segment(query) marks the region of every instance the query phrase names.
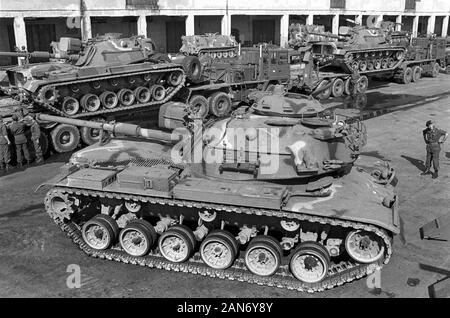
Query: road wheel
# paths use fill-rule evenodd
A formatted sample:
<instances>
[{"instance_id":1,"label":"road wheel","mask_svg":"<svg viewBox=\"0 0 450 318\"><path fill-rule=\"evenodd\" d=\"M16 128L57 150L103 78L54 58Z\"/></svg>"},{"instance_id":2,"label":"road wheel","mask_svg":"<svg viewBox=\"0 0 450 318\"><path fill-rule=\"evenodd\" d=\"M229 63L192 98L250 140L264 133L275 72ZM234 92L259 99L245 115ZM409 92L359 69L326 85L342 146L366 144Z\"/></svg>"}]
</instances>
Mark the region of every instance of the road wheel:
<instances>
[{"instance_id":1,"label":"road wheel","mask_svg":"<svg viewBox=\"0 0 450 318\"><path fill-rule=\"evenodd\" d=\"M119 101L117 96L114 92L110 91L104 91L100 96L100 100L103 107L107 109L111 109L115 108L118 104Z\"/></svg>"},{"instance_id":2,"label":"road wheel","mask_svg":"<svg viewBox=\"0 0 450 318\"><path fill-rule=\"evenodd\" d=\"M135 100L135 96L133 92L129 89L124 88L120 90L119 91L117 95L120 103L120 104L126 107L131 105L134 104Z\"/></svg>"},{"instance_id":3,"label":"road wheel","mask_svg":"<svg viewBox=\"0 0 450 318\"><path fill-rule=\"evenodd\" d=\"M164 87L161 85L153 85L150 90L151 91L152 99L155 101L160 101L164 99L166 95L166 91Z\"/></svg>"},{"instance_id":4,"label":"road wheel","mask_svg":"<svg viewBox=\"0 0 450 318\"><path fill-rule=\"evenodd\" d=\"M82 228L82 236L85 242L92 248L96 250L104 250L110 247L114 240L114 235L115 235L113 230L106 220L99 218L96 216L91 219L84 224Z\"/></svg>"},{"instance_id":5,"label":"road wheel","mask_svg":"<svg viewBox=\"0 0 450 318\"><path fill-rule=\"evenodd\" d=\"M367 61L363 60L362 59L359 63L359 70L363 72L367 70Z\"/></svg>"},{"instance_id":6,"label":"road wheel","mask_svg":"<svg viewBox=\"0 0 450 318\"><path fill-rule=\"evenodd\" d=\"M374 64L374 69L377 70L381 69L381 60L379 59L375 59Z\"/></svg>"},{"instance_id":7,"label":"road wheel","mask_svg":"<svg viewBox=\"0 0 450 318\"><path fill-rule=\"evenodd\" d=\"M101 102L98 96L94 94L87 94L81 97L80 104L82 108L89 112L93 112L98 111L101 105Z\"/></svg>"},{"instance_id":8,"label":"road wheel","mask_svg":"<svg viewBox=\"0 0 450 318\"><path fill-rule=\"evenodd\" d=\"M179 263L183 262L188 260L193 251L195 247L196 240L194 235L190 229L183 225L175 225L161 235L158 242L158 246L159 250L163 257L172 262Z\"/></svg>"},{"instance_id":9,"label":"road wheel","mask_svg":"<svg viewBox=\"0 0 450 318\"><path fill-rule=\"evenodd\" d=\"M353 94L354 86L352 82L350 77L346 79L344 83L344 93L347 95L351 95Z\"/></svg>"},{"instance_id":10,"label":"road wheel","mask_svg":"<svg viewBox=\"0 0 450 318\"><path fill-rule=\"evenodd\" d=\"M439 73L440 67L438 63L434 63L433 67L432 65L431 77L435 78L436 77L437 77Z\"/></svg>"},{"instance_id":11,"label":"road wheel","mask_svg":"<svg viewBox=\"0 0 450 318\"><path fill-rule=\"evenodd\" d=\"M151 93L149 88L143 86L139 86L134 90L134 94L139 103L147 103L151 98Z\"/></svg>"},{"instance_id":12,"label":"road wheel","mask_svg":"<svg viewBox=\"0 0 450 318\"><path fill-rule=\"evenodd\" d=\"M208 101L204 96L200 95L195 95L190 98L190 99L189 103L191 111L192 112L194 116L204 119L207 115L209 110Z\"/></svg>"},{"instance_id":13,"label":"road wheel","mask_svg":"<svg viewBox=\"0 0 450 318\"><path fill-rule=\"evenodd\" d=\"M328 251L321 244L314 242L304 242L299 244L299 245L293 254L290 261L290 268L293 275L299 280L306 283L317 283L323 280L327 276L330 265L330 257Z\"/></svg>"},{"instance_id":14,"label":"road wheel","mask_svg":"<svg viewBox=\"0 0 450 318\"><path fill-rule=\"evenodd\" d=\"M209 99L209 109L212 114L219 118L227 116L230 113L231 109L231 100L229 96L225 93L223 92L217 92L210 96Z\"/></svg>"},{"instance_id":15,"label":"road wheel","mask_svg":"<svg viewBox=\"0 0 450 318\"><path fill-rule=\"evenodd\" d=\"M421 73L422 71L420 66L414 66L412 69L412 82L417 82L419 81L421 77Z\"/></svg>"},{"instance_id":16,"label":"road wheel","mask_svg":"<svg viewBox=\"0 0 450 318\"><path fill-rule=\"evenodd\" d=\"M381 60L381 68L383 69L387 69L388 67L388 63L389 65L388 59L384 58Z\"/></svg>"},{"instance_id":17,"label":"road wheel","mask_svg":"<svg viewBox=\"0 0 450 318\"><path fill-rule=\"evenodd\" d=\"M60 124L51 130L50 136L53 148L56 152L61 153L72 151L77 147L80 141L80 136L78 128L74 126L66 124Z\"/></svg>"},{"instance_id":18,"label":"road wheel","mask_svg":"<svg viewBox=\"0 0 450 318\"><path fill-rule=\"evenodd\" d=\"M270 276L274 274L280 266L281 262L282 250L280 245L277 240L269 236L257 236L250 242L247 249L245 253L245 263L248 269L254 274L261 276Z\"/></svg>"},{"instance_id":19,"label":"road wheel","mask_svg":"<svg viewBox=\"0 0 450 318\"><path fill-rule=\"evenodd\" d=\"M213 233L211 233L205 238L200 247L200 253L203 260L207 265L213 268L218 269L226 269L232 265L236 257L236 253L235 246L237 243L234 237L228 232L219 230Z\"/></svg>"},{"instance_id":20,"label":"road wheel","mask_svg":"<svg viewBox=\"0 0 450 318\"><path fill-rule=\"evenodd\" d=\"M62 103L61 108L64 113L69 116L73 116L74 115L78 112L80 107L79 103L77 99L73 97L65 97Z\"/></svg>"},{"instance_id":21,"label":"road wheel","mask_svg":"<svg viewBox=\"0 0 450 318\"><path fill-rule=\"evenodd\" d=\"M172 86L176 86L180 85L183 79L183 74L181 71L177 70L168 74L167 78L167 82Z\"/></svg>"},{"instance_id":22,"label":"road wheel","mask_svg":"<svg viewBox=\"0 0 450 318\"><path fill-rule=\"evenodd\" d=\"M336 78L333 82L331 89L331 93L333 97L339 97L343 95L344 91L344 81L340 78Z\"/></svg>"},{"instance_id":23,"label":"road wheel","mask_svg":"<svg viewBox=\"0 0 450 318\"><path fill-rule=\"evenodd\" d=\"M143 256L147 254L154 242L151 234L147 228L141 224L134 221L132 221L126 225L124 229L120 232L119 239L120 244L124 251L128 254L134 256Z\"/></svg>"},{"instance_id":24,"label":"road wheel","mask_svg":"<svg viewBox=\"0 0 450 318\"><path fill-rule=\"evenodd\" d=\"M409 84L411 82L413 74L412 69L409 67L407 67L404 71L402 80L403 84Z\"/></svg>"},{"instance_id":25,"label":"road wheel","mask_svg":"<svg viewBox=\"0 0 450 318\"><path fill-rule=\"evenodd\" d=\"M367 76L362 76L358 79L357 86L357 92L363 94L361 93L365 93L367 91L368 85L369 84Z\"/></svg>"},{"instance_id":26,"label":"road wheel","mask_svg":"<svg viewBox=\"0 0 450 318\"><path fill-rule=\"evenodd\" d=\"M348 254L355 260L362 263L372 263L378 261L384 254L384 245L380 237L374 233L361 230L356 230L350 232L347 236L345 243L345 247Z\"/></svg>"}]
</instances>

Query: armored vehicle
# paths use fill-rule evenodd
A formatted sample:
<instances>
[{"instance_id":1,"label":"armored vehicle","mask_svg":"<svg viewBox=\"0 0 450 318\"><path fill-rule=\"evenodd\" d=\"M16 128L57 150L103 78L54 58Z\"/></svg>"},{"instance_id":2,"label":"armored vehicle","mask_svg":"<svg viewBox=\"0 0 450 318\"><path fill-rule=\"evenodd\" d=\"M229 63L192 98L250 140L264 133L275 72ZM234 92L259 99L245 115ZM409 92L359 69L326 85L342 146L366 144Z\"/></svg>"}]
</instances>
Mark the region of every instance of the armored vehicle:
<instances>
[{"instance_id":1,"label":"armored vehicle","mask_svg":"<svg viewBox=\"0 0 450 318\"><path fill-rule=\"evenodd\" d=\"M204 127L194 121L186 120L186 128L171 133L143 129L134 125L117 123L93 123L41 114L40 119L94 127L115 135L74 154L58 175L45 184L52 186L45 198L46 211L55 222L88 256L157 268L310 292L323 291L364 276L387 264L392 254L392 238L399 230L395 172L387 163L371 168L354 165L359 153L366 141L366 130L361 122L340 120L333 117L316 117L315 109L302 111L302 103L286 105L281 103L261 102L248 109L239 109L228 118L218 120ZM160 122L167 128L167 118Z\"/></svg>"},{"instance_id":2,"label":"armored vehicle","mask_svg":"<svg viewBox=\"0 0 450 318\"><path fill-rule=\"evenodd\" d=\"M10 67L6 70L10 85L3 90L20 101L24 104L31 106L35 112L40 111L72 118L87 118L102 120L113 114L157 107L171 99L184 84L186 77L183 65L171 63L168 57L154 51L154 46L151 39L140 36L121 38L119 34L108 34L83 42L74 38L61 38L59 42L52 42L53 53L43 52L20 52L10 53L2 52L0 55L16 56L27 59L34 58L48 58L50 62L32 63ZM81 137L85 143L90 144L98 138L92 130L82 129L79 133L74 126L49 124L45 129L50 137L54 149L58 152L74 150Z\"/></svg>"},{"instance_id":3,"label":"armored vehicle","mask_svg":"<svg viewBox=\"0 0 450 318\"><path fill-rule=\"evenodd\" d=\"M200 58L205 57L209 57L213 59L222 59L233 58L238 55L238 45L234 37L235 36L221 35L211 33L207 33L204 35L198 35L182 36L182 45L180 52L187 55L192 55L197 56Z\"/></svg>"}]
</instances>

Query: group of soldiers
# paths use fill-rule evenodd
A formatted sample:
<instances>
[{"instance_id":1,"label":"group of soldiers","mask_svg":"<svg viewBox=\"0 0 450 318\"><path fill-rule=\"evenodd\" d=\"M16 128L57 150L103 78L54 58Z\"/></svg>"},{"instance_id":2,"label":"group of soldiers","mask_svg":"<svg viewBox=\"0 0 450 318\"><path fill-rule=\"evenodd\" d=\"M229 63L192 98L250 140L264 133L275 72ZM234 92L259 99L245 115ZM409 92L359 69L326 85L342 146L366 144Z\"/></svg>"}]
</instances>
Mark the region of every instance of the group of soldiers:
<instances>
[{"instance_id":1,"label":"group of soldiers","mask_svg":"<svg viewBox=\"0 0 450 318\"><path fill-rule=\"evenodd\" d=\"M12 168L11 164L11 151L15 150L17 165L20 169L24 164L29 165L31 162L31 158L28 146L28 140L25 134L26 128L29 127L31 134L31 139L33 146L37 164L41 164L44 160L40 143L40 134L41 134L39 125L35 119L34 114L30 114L24 109L18 106L14 111L11 124L8 125L0 114L0 171L6 170L7 171ZM24 157L25 163L23 160Z\"/></svg>"}]
</instances>

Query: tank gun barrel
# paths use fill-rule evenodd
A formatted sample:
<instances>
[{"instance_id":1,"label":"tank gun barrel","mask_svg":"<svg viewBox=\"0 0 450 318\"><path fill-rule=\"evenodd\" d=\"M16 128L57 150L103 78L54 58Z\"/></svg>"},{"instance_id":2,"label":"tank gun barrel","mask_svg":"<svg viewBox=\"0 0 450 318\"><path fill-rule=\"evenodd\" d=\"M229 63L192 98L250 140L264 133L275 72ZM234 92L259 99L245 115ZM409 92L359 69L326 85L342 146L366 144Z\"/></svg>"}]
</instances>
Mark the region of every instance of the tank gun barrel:
<instances>
[{"instance_id":1,"label":"tank gun barrel","mask_svg":"<svg viewBox=\"0 0 450 318\"><path fill-rule=\"evenodd\" d=\"M321 36L326 37L338 39L345 39L345 37L337 35L330 33L311 32L308 32L308 34L313 35Z\"/></svg>"},{"instance_id":2,"label":"tank gun barrel","mask_svg":"<svg viewBox=\"0 0 450 318\"><path fill-rule=\"evenodd\" d=\"M103 130L111 132L115 134L121 134L129 136L139 137L149 139L160 140L170 142L178 141L180 138L180 136L174 136L170 133L165 132L157 130L148 129L142 128L137 125L125 123L105 123L82 120L68 118L44 114L37 114L36 119L40 121L51 122L73 125L77 126Z\"/></svg>"},{"instance_id":3,"label":"tank gun barrel","mask_svg":"<svg viewBox=\"0 0 450 318\"><path fill-rule=\"evenodd\" d=\"M78 55L70 55L66 53L51 53L44 51L37 51L33 52L0 52L0 56L19 57L33 58L46 59L55 58L60 59L64 59L73 60L78 58Z\"/></svg>"}]
</instances>

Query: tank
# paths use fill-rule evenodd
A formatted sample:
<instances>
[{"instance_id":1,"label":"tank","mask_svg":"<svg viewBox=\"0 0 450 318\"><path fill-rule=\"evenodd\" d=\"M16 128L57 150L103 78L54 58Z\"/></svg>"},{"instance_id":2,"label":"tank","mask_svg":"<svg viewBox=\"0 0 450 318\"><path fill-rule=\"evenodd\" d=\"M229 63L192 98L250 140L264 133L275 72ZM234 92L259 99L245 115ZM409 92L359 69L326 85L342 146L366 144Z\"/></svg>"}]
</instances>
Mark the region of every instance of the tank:
<instances>
[{"instance_id":1,"label":"tank","mask_svg":"<svg viewBox=\"0 0 450 318\"><path fill-rule=\"evenodd\" d=\"M330 40L330 38L326 36L319 35L317 34L325 33L325 27L322 25L305 25L298 23L292 23L289 27L288 31L289 33L289 37L288 46L294 49L299 49L297 48L303 47L311 43L325 41ZM313 32L314 34L310 34Z\"/></svg>"},{"instance_id":2,"label":"tank","mask_svg":"<svg viewBox=\"0 0 450 318\"><path fill-rule=\"evenodd\" d=\"M57 176L43 185L51 187L45 198L45 207L50 217L73 242L87 254L94 257L156 268L309 292L323 291L365 276L387 264L392 254L392 237L399 232L398 203L395 172L386 162L370 167L357 165L357 158L366 141L366 130L361 122L333 116L300 116L291 114L277 103L257 103L251 107L234 112L231 117L218 120L204 126L195 120L186 121L186 127L163 133L118 123L108 124L94 123L106 134L103 141L75 153ZM60 121L56 116L40 115L39 120ZM72 125L87 125L83 121L63 118ZM107 137L111 131L116 137Z\"/></svg>"},{"instance_id":3,"label":"tank","mask_svg":"<svg viewBox=\"0 0 450 318\"><path fill-rule=\"evenodd\" d=\"M140 36L121 38L119 34L106 34L84 42L74 38L62 37L59 42L52 42L51 46L53 53L43 52L0 52L0 56L15 56L25 59L25 64L7 68L7 72L9 83L8 93L25 103L32 104L39 110L43 109L57 115L75 118L102 116L119 111L126 111L150 107L161 104L171 99L183 85L186 77L183 66L172 63L168 57L154 51L154 46L151 39ZM51 61L39 63L27 63L32 58L45 58Z\"/></svg>"},{"instance_id":4,"label":"tank","mask_svg":"<svg viewBox=\"0 0 450 318\"><path fill-rule=\"evenodd\" d=\"M313 47L313 52L317 61L322 64L330 64L338 67L348 73L352 73L353 69L359 72L376 72L386 70L394 70L405 59L406 45L402 39L405 38L400 34L395 34L385 29L379 28L371 28L359 25L352 27L343 26L339 27L339 35L335 35L327 32L309 32L309 34L328 38L330 40L311 43ZM393 38L390 34L394 34Z\"/></svg>"},{"instance_id":5,"label":"tank","mask_svg":"<svg viewBox=\"0 0 450 318\"><path fill-rule=\"evenodd\" d=\"M213 59L222 59L235 58L238 54L238 45L234 37L234 36L225 35L221 35L213 33L207 33L204 35L198 35L182 36L182 45L180 52L186 55L192 55L197 56L200 58L205 57L209 57Z\"/></svg>"}]
</instances>

